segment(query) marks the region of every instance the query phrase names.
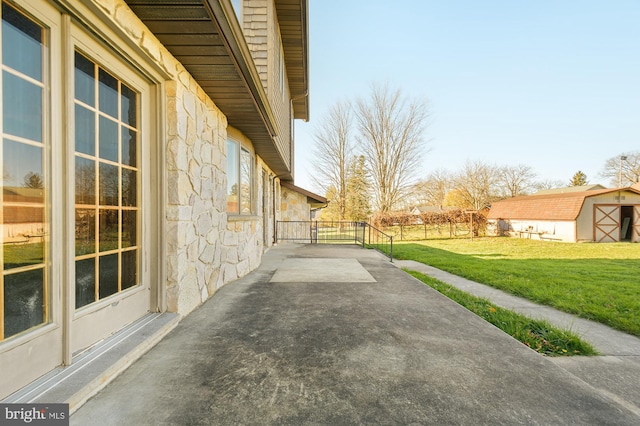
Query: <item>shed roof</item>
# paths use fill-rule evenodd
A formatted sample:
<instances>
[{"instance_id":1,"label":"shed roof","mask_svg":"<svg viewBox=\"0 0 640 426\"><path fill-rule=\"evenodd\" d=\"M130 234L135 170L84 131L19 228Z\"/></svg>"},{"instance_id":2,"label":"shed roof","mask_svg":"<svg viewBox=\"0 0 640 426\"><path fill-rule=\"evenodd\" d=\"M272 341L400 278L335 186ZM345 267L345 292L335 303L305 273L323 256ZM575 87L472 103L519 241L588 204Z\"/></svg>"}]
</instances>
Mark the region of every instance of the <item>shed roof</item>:
<instances>
[{"instance_id":1,"label":"shed roof","mask_svg":"<svg viewBox=\"0 0 640 426\"><path fill-rule=\"evenodd\" d=\"M574 221L579 215L586 198L609 193L616 192L622 190L640 194L640 190L633 188L616 188L612 189L591 190L576 192L536 195L517 197L493 202L487 218L494 219L546 220L569 221Z\"/></svg>"}]
</instances>

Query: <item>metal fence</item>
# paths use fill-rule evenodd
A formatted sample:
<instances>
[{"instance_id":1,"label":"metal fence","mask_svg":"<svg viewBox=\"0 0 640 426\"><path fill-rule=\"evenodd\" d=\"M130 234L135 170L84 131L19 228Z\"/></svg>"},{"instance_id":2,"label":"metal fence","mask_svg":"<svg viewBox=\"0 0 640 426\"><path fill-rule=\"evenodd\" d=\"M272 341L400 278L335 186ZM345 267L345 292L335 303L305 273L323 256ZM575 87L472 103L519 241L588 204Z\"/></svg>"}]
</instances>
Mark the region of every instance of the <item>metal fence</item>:
<instances>
[{"instance_id":1,"label":"metal fence","mask_svg":"<svg viewBox=\"0 0 640 426\"><path fill-rule=\"evenodd\" d=\"M292 241L301 243L318 244L337 244L341 243L352 244L358 244L365 248L372 248L382 253L387 256L393 261L393 237L377 229L366 222L322 221L277 221L276 226L276 242L285 241Z\"/></svg>"}]
</instances>

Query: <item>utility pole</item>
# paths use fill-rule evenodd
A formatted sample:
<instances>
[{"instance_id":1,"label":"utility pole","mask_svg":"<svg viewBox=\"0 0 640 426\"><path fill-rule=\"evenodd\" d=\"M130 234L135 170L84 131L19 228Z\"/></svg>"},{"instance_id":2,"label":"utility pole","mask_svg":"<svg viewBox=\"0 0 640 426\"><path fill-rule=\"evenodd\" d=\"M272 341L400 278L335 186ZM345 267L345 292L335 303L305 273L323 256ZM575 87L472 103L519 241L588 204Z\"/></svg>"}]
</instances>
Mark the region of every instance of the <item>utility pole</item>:
<instances>
[{"instance_id":1,"label":"utility pole","mask_svg":"<svg viewBox=\"0 0 640 426\"><path fill-rule=\"evenodd\" d=\"M620 156L619 167L619 188L623 187L622 186L622 163L623 159L625 161L627 160L627 156Z\"/></svg>"}]
</instances>

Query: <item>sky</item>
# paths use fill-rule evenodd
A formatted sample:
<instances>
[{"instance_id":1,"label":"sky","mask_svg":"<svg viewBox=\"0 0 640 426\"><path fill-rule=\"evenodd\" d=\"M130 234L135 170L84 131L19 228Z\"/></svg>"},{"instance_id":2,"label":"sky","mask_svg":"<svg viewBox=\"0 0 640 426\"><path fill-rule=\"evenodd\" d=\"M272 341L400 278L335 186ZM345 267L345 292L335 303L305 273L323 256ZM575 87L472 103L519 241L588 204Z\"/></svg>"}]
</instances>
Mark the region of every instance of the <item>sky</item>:
<instances>
[{"instance_id":1,"label":"sky","mask_svg":"<svg viewBox=\"0 0 640 426\"><path fill-rule=\"evenodd\" d=\"M531 167L540 180L557 180L567 183L578 170L584 172L589 182L609 186L609 180L599 176L607 159L631 151L640 151L640 0L395 0L309 0L310 122L296 121L295 184L304 188L319 191L312 179L314 135L331 106L340 101L368 97L373 84L388 84L391 89L399 89L407 98L427 100L430 116L424 135L427 145L421 166L416 177L422 179L435 170L460 171L467 161L478 161L499 166L524 164Z\"/></svg>"}]
</instances>

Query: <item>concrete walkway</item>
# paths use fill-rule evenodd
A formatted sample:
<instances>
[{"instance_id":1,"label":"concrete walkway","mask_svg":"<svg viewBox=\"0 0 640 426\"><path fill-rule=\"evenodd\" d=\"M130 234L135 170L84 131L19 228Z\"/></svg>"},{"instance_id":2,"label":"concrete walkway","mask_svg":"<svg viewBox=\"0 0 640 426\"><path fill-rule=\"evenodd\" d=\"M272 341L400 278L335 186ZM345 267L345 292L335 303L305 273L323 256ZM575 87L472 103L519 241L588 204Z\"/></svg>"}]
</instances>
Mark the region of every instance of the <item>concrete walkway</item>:
<instances>
[{"instance_id":1,"label":"concrete walkway","mask_svg":"<svg viewBox=\"0 0 640 426\"><path fill-rule=\"evenodd\" d=\"M371 250L347 246L282 245L267 252L259 269L243 278L222 288L214 297L184 319L162 341L71 416L71 424L83 425L282 424L595 424L628 425L640 423L640 412L629 402L589 384L550 359L537 354L462 307L419 282Z\"/></svg>"},{"instance_id":2,"label":"concrete walkway","mask_svg":"<svg viewBox=\"0 0 640 426\"><path fill-rule=\"evenodd\" d=\"M602 324L559 311L550 307L537 304L485 285L466 279L418 262L409 260L398 260L394 263L400 268L416 271L440 280L468 293L489 300L496 305L536 319L543 319L560 328L571 330L593 345L600 355L595 357L558 357L550 358L553 362L569 371L636 412L640 414L640 338L616 330Z\"/></svg>"}]
</instances>

